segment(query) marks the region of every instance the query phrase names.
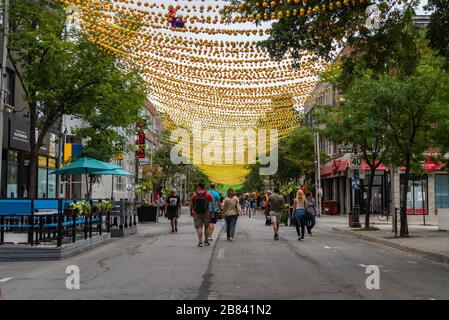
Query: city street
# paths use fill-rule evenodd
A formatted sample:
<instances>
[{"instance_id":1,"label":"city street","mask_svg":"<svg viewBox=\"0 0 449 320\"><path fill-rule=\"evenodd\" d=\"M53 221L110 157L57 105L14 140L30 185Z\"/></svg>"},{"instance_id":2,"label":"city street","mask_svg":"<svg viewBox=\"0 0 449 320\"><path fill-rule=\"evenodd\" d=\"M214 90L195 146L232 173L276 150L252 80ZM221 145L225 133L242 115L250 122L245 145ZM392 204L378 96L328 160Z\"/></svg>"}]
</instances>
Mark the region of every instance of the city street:
<instances>
[{"instance_id":1,"label":"city street","mask_svg":"<svg viewBox=\"0 0 449 320\"><path fill-rule=\"evenodd\" d=\"M319 217L312 237L307 236L302 243L297 240L294 227L281 227L280 241L274 241L272 228L264 225L264 218L259 215L253 217L241 216L238 221L235 242L228 242L224 237L224 221L219 221L216 227L215 238L211 247L198 248L192 220L185 212L181 217L178 235L170 233L166 218L158 224L139 225L139 233L134 236L114 240L107 244L75 257L60 261L38 262L5 262L0 264L0 277L1 299L212 299L416 299L449 299L449 266L431 262L419 257L377 244L334 233L330 228L346 224L343 218ZM79 266L81 281L80 290L68 290L65 284L67 275L65 271L68 265ZM368 290L364 284L368 276L365 272L367 265L377 265L380 269L380 290Z\"/></svg>"}]
</instances>

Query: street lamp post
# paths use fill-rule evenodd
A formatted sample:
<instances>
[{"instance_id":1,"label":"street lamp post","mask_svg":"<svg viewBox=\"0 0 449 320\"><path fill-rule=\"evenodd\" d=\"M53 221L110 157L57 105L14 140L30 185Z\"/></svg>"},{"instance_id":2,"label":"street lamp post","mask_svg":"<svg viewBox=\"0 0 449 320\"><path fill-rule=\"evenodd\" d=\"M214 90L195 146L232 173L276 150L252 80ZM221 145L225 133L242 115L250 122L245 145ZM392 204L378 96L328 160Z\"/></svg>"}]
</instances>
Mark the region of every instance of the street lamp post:
<instances>
[{"instance_id":1,"label":"street lamp post","mask_svg":"<svg viewBox=\"0 0 449 320\"><path fill-rule=\"evenodd\" d=\"M6 88L5 88L7 76L7 48L8 44L9 24L9 0L3 0L3 34L2 53L1 68L0 101L0 182L2 175L3 143L4 121L5 99Z\"/></svg>"}]
</instances>

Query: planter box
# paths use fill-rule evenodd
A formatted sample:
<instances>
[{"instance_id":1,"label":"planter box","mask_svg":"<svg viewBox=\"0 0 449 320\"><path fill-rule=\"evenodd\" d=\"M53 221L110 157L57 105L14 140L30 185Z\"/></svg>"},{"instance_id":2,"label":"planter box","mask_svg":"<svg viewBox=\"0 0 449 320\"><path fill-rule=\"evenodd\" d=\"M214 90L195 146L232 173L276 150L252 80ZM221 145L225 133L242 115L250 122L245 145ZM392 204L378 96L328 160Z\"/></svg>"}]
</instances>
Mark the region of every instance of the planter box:
<instances>
[{"instance_id":1,"label":"planter box","mask_svg":"<svg viewBox=\"0 0 449 320\"><path fill-rule=\"evenodd\" d=\"M157 207L155 206L143 206L138 208L137 209L137 210L139 222L157 222Z\"/></svg>"}]
</instances>

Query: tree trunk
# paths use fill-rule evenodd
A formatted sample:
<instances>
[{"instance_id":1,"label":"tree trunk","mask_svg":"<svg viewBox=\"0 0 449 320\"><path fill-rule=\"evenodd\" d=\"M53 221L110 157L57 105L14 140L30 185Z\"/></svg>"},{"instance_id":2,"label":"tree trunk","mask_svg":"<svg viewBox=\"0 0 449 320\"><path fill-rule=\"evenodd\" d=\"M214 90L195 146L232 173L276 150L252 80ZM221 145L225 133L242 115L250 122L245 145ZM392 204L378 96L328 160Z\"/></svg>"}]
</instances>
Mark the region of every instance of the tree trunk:
<instances>
[{"instance_id":1,"label":"tree trunk","mask_svg":"<svg viewBox=\"0 0 449 320\"><path fill-rule=\"evenodd\" d=\"M407 200L408 184L410 177L410 160L406 160L406 170L404 176L404 181L403 179L404 184L403 191L401 195L401 199L400 220L400 237L407 237L409 236L407 219Z\"/></svg>"},{"instance_id":2,"label":"tree trunk","mask_svg":"<svg viewBox=\"0 0 449 320\"><path fill-rule=\"evenodd\" d=\"M370 171L370 175L368 188L367 201L367 209L365 212L365 228L369 228L370 226L371 203L372 199L372 192L373 186L376 170L377 169L373 166Z\"/></svg>"}]
</instances>

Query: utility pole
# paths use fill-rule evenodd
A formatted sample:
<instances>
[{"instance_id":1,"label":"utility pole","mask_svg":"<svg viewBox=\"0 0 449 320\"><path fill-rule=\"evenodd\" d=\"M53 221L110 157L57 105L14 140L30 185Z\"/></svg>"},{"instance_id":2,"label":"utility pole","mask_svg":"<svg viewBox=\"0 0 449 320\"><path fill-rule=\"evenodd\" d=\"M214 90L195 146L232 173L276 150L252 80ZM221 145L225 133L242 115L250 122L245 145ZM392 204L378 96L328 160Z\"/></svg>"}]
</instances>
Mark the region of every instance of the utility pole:
<instances>
[{"instance_id":1,"label":"utility pole","mask_svg":"<svg viewBox=\"0 0 449 320\"><path fill-rule=\"evenodd\" d=\"M3 35L2 52L1 69L0 102L0 181L1 183L2 175L3 144L4 122L4 118L6 91L5 84L6 86L7 72L7 48L8 44L9 24L9 0L3 0Z\"/></svg>"},{"instance_id":2,"label":"utility pole","mask_svg":"<svg viewBox=\"0 0 449 320\"><path fill-rule=\"evenodd\" d=\"M320 217L322 211L321 210L321 195L322 197L321 189L322 191L321 184L321 165L320 152L321 154L320 146L319 133L315 133L315 146L317 158L316 165L316 173L315 178L316 192L315 197L316 203L317 213Z\"/></svg>"}]
</instances>

